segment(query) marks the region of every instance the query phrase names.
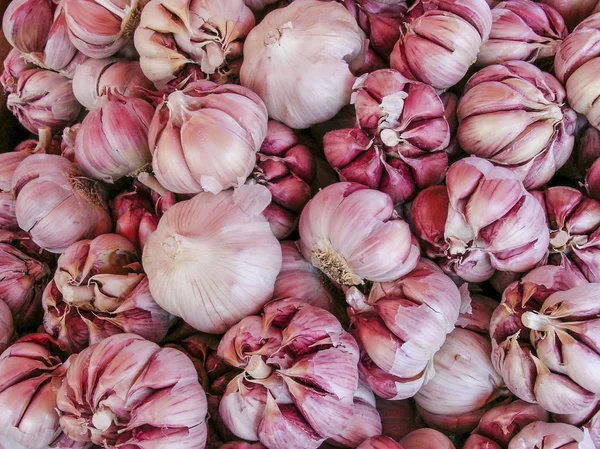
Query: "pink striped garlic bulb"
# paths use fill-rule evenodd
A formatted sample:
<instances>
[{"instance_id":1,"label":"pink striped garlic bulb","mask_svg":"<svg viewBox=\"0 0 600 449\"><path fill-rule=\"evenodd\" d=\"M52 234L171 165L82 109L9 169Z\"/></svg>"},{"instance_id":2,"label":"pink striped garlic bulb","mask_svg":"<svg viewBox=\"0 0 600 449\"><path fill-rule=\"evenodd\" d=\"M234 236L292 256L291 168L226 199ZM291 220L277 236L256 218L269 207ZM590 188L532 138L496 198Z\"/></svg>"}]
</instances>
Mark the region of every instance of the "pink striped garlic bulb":
<instances>
[{"instance_id":1,"label":"pink striped garlic bulb","mask_svg":"<svg viewBox=\"0 0 600 449\"><path fill-rule=\"evenodd\" d=\"M469 282L480 282L490 279L495 271L525 271L534 267L546 254L550 238L542 207L510 170L492 165L488 160L471 157L457 161L450 167L446 180L446 186L434 186L422 191L413 202L411 216L415 234L421 239L426 254L437 261L446 272Z\"/></svg>"},{"instance_id":2,"label":"pink striped garlic bulb","mask_svg":"<svg viewBox=\"0 0 600 449\"><path fill-rule=\"evenodd\" d=\"M220 84L236 81L239 77L244 39L256 23L251 10L245 5L243 0L222 0L217 2L210 0L199 0L192 2L181 2L177 0L150 0L142 11L140 24L134 35L135 48L140 55L140 62L143 72L155 85L159 90L169 92L182 88L189 82L207 78Z\"/></svg>"},{"instance_id":3,"label":"pink striped garlic bulb","mask_svg":"<svg viewBox=\"0 0 600 449\"><path fill-rule=\"evenodd\" d=\"M407 223L400 218L395 211L391 197L384 193L369 189L357 183L341 182L322 189L306 206L302 212L299 225L300 240L299 247L304 257L331 279L335 283L346 286L363 285L365 281L382 282L390 282L410 272L417 264L420 251Z\"/></svg>"},{"instance_id":4,"label":"pink striped garlic bulb","mask_svg":"<svg viewBox=\"0 0 600 449\"><path fill-rule=\"evenodd\" d=\"M351 330L362 349L360 369L367 382L376 394L386 399L404 399L414 396L417 392L430 377L432 358L445 341L446 335L452 331L458 318L461 305L461 295L454 283L432 262L422 258L413 271L392 282L374 283L367 297L355 287L348 289L346 294L352 326Z\"/></svg>"},{"instance_id":5,"label":"pink striped garlic bulb","mask_svg":"<svg viewBox=\"0 0 600 449\"><path fill-rule=\"evenodd\" d=\"M476 62L477 66L485 66L517 60L521 60L529 62L550 63L563 39L567 36L568 30L560 13L550 6L530 0L507 0L499 3L491 9L493 21L489 38L482 46Z\"/></svg>"},{"instance_id":6,"label":"pink striped garlic bulb","mask_svg":"<svg viewBox=\"0 0 600 449\"><path fill-rule=\"evenodd\" d=\"M600 282L600 255L598 251L600 244L600 203L583 195L580 191L569 187L556 186L542 191L531 192L539 201L547 215L548 226L550 230L550 240L548 261L553 264L571 264L576 266L586 277L591 282Z\"/></svg>"},{"instance_id":7,"label":"pink striped garlic bulb","mask_svg":"<svg viewBox=\"0 0 600 449\"><path fill-rule=\"evenodd\" d=\"M148 139L152 158L152 164L155 175L162 186L175 193L197 193L203 191L214 193L242 184L252 172L256 161L256 155L267 134L268 115L265 105L255 93L244 87L230 84L221 86L209 81L198 81L188 85L184 90L171 93L158 107L150 126Z\"/></svg>"},{"instance_id":8,"label":"pink striped garlic bulb","mask_svg":"<svg viewBox=\"0 0 600 449\"><path fill-rule=\"evenodd\" d=\"M594 449L595 446L586 430L580 429L574 426L562 423L549 423L541 421L537 421L528 425L511 440L507 449Z\"/></svg>"},{"instance_id":9,"label":"pink striped garlic bulb","mask_svg":"<svg viewBox=\"0 0 600 449\"><path fill-rule=\"evenodd\" d=\"M58 389L57 408L61 427L66 435L77 442L90 443L107 447L131 447L146 445L157 447L177 447L181 449L203 449L206 443L207 431L205 419L207 411L206 396L198 381L197 373L191 360L182 352L172 348L163 348L134 334L117 334L85 349L71 358L64 380Z\"/></svg>"},{"instance_id":10,"label":"pink striped garlic bulb","mask_svg":"<svg viewBox=\"0 0 600 449\"><path fill-rule=\"evenodd\" d=\"M492 25L492 16L489 5L483 0L471 0L459 2L447 0L420 0L415 3L407 13L402 33L391 54L391 67L410 79L428 84L439 90L443 90L456 84L466 75L469 68L475 61L482 45L488 39Z\"/></svg>"},{"instance_id":11,"label":"pink striped garlic bulb","mask_svg":"<svg viewBox=\"0 0 600 449\"><path fill-rule=\"evenodd\" d=\"M489 66L481 70L469 79L457 110L459 122L458 139L461 146L467 153L486 159L497 165L512 170L528 190L538 188L549 182L560 167L566 163L574 147L574 136L577 117L574 111L565 104L565 91L556 78L527 62L521 61L510 61L503 64Z\"/></svg>"},{"instance_id":12,"label":"pink striped garlic bulb","mask_svg":"<svg viewBox=\"0 0 600 449\"><path fill-rule=\"evenodd\" d=\"M9 3L2 20L3 31L8 42L19 52L22 59L41 68L56 71L72 79L77 66L87 60L87 56L77 50L70 39L65 14L65 2L57 2L50 0L16 0Z\"/></svg>"},{"instance_id":13,"label":"pink striped garlic bulb","mask_svg":"<svg viewBox=\"0 0 600 449\"><path fill-rule=\"evenodd\" d=\"M444 104L431 86L410 81L397 71L390 69L382 69L360 77L354 85L353 102L356 110L357 128L335 130L325 134L323 142L325 155L329 163L339 174L343 181L356 182L373 189L377 189L390 195L395 204L400 204L411 200L419 190L442 182L448 166L448 155L444 150L448 147L451 138L450 127L446 119Z\"/></svg>"},{"instance_id":14,"label":"pink striped garlic bulb","mask_svg":"<svg viewBox=\"0 0 600 449\"><path fill-rule=\"evenodd\" d=\"M63 350L69 353L78 353L86 347L114 334L127 332L137 334L151 341L160 342L165 336L173 320L171 315L156 304L150 292L148 278L143 272L137 248L124 237L117 234L104 234L92 240L80 240L72 245L59 257L53 281L46 288L43 295L44 325L46 332L55 337Z\"/></svg>"},{"instance_id":15,"label":"pink striped garlic bulb","mask_svg":"<svg viewBox=\"0 0 600 449\"><path fill-rule=\"evenodd\" d=\"M600 109L596 100L600 92L600 88L597 84L595 76L600 66L600 52L598 48L598 42L600 38L600 12L597 12L583 20L563 42L558 49L554 62L554 70L557 78L565 87L567 100L572 108L579 113L585 115L591 125L600 130Z\"/></svg>"},{"instance_id":16,"label":"pink striped garlic bulb","mask_svg":"<svg viewBox=\"0 0 600 449\"><path fill-rule=\"evenodd\" d=\"M16 448L47 449L55 440L60 439L61 431L59 424L59 416L56 410L57 404L57 392L65 374L64 362L66 358L54 340L45 333L33 333L20 338L0 355L0 404L2 412L0 422L0 444L14 444Z\"/></svg>"},{"instance_id":17,"label":"pink striped garlic bulb","mask_svg":"<svg viewBox=\"0 0 600 449\"><path fill-rule=\"evenodd\" d=\"M265 306L262 316L249 316L228 330L219 344L216 354L228 364L242 371L228 383L220 404L219 413L222 420L237 437L250 441L260 441L266 448L317 449L328 437L342 443L352 435L351 429L354 413L362 413L357 407L358 375L359 348L353 337L344 330L338 319L324 309L312 306L300 299L288 299L271 302Z\"/></svg>"},{"instance_id":18,"label":"pink striped garlic bulb","mask_svg":"<svg viewBox=\"0 0 600 449\"><path fill-rule=\"evenodd\" d=\"M536 403L552 413L565 414L577 413L595 403L600 387L597 377L593 374L600 359L595 342L598 337L595 322L600 304L600 284L588 283L583 276L562 266L542 266L531 271L520 280L510 285L504 292L501 303L492 316L490 331L493 347L492 358L497 371L501 374L508 388L517 396L527 402Z\"/></svg>"}]
</instances>

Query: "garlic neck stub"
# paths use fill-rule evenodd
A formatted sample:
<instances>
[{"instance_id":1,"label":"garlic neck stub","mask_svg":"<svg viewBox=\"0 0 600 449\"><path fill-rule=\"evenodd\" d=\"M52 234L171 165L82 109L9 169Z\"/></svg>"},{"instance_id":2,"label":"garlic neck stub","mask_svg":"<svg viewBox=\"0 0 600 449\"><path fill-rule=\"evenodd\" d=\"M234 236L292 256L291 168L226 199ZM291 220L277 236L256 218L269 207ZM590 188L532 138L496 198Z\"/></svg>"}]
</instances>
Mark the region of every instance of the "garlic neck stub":
<instances>
[{"instance_id":1,"label":"garlic neck stub","mask_svg":"<svg viewBox=\"0 0 600 449\"><path fill-rule=\"evenodd\" d=\"M311 263L326 274L332 281L338 284L348 286L361 285L365 282L352 271L346 259L334 249L331 243L328 239L319 239L311 251Z\"/></svg>"}]
</instances>

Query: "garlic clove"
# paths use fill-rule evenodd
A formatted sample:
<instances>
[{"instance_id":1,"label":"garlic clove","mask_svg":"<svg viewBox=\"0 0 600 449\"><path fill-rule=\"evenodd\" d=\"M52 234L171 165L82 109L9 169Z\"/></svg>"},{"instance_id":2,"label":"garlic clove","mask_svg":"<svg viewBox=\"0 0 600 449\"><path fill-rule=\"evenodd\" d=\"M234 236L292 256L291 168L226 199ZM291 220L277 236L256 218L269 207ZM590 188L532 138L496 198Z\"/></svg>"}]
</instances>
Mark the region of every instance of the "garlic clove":
<instances>
[{"instance_id":1,"label":"garlic clove","mask_svg":"<svg viewBox=\"0 0 600 449\"><path fill-rule=\"evenodd\" d=\"M229 383L219 405L219 415L227 427L237 436L243 439L251 441L255 441L259 439L260 428L268 411L266 405L269 399L270 395L266 389L259 385L246 386L241 376Z\"/></svg>"},{"instance_id":2,"label":"garlic clove","mask_svg":"<svg viewBox=\"0 0 600 449\"><path fill-rule=\"evenodd\" d=\"M259 425L258 432L260 441L268 448L286 447L288 449L317 449L325 439L315 432L312 428L305 420L295 406L285 405L278 405L270 395L267 395L267 401L263 418Z\"/></svg>"},{"instance_id":3,"label":"garlic clove","mask_svg":"<svg viewBox=\"0 0 600 449\"><path fill-rule=\"evenodd\" d=\"M363 442L369 438L382 434L381 418L377 410L374 406L363 401L355 398L354 403L354 408L351 422L348 425L341 433L334 438L335 442L345 447L357 447Z\"/></svg>"}]
</instances>

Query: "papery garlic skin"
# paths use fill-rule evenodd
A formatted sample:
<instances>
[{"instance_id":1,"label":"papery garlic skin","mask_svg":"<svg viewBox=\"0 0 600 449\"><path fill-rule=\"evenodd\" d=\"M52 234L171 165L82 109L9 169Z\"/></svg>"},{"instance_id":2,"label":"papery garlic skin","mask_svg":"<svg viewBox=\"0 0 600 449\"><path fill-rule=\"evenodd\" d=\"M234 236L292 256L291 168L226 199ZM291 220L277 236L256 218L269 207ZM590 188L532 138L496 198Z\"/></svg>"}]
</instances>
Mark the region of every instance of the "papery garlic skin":
<instances>
[{"instance_id":1,"label":"papery garlic skin","mask_svg":"<svg viewBox=\"0 0 600 449\"><path fill-rule=\"evenodd\" d=\"M0 299L0 352L4 352L4 351L9 345L13 338L14 330L13 320L12 315L12 311L4 301Z\"/></svg>"},{"instance_id":2,"label":"papery garlic skin","mask_svg":"<svg viewBox=\"0 0 600 449\"><path fill-rule=\"evenodd\" d=\"M492 359L497 370L503 377L508 388L521 399L539 405L552 413L565 414L577 413L595 402L595 396L600 390L597 380L588 374L594 371L599 356L594 342L597 334L595 327L595 310L599 301L599 285L587 282L583 275L562 266L544 266L532 270L519 281L512 284L504 291L501 304L492 315L490 330L493 346Z\"/></svg>"},{"instance_id":3,"label":"papery garlic skin","mask_svg":"<svg viewBox=\"0 0 600 449\"><path fill-rule=\"evenodd\" d=\"M425 421L431 426L455 433L465 433L475 428L480 418L495 400L507 395L502 378L495 370L490 355L492 347L488 337L463 329L457 328L448 335L444 344L434 356L433 367L435 374L419 391L415 397L419 412Z\"/></svg>"},{"instance_id":4,"label":"papery garlic skin","mask_svg":"<svg viewBox=\"0 0 600 449\"><path fill-rule=\"evenodd\" d=\"M218 194L200 193L190 200L181 202L171 207L160 220L157 230L149 238L143 251L143 265L148 277L152 294L157 303L172 314L182 317L186 322L202 332L222 333L245 316L257 312L271 298L275 280L281 267L282 256L279 243L271 231L268 222L261 213L270 200L270 194L264 186L244 186L235 192L225 191Z\"/></svg>"},{"instance_id":5,"label":"papery garlic skin","mask_svg":"<svg viewBox=\"0 0 600 449\"><path fill-rule=\"evenodd\" d=\"M567 25L571 30L577 26L584 19L600 10L600 5L598 4L598 0L586 0L574 2L573 1L557 0L541 0L541 2L554 8L559 12L564 19Z\"/></svg>"},{"instance_id":6,"label":"papery garlic skin","mask_svg":"<svg viewBox=\"0 0 600 449\"><path fill-rule=\"evenodd\" d=\"M184 90L171 93L158 107L150 126L148 141L153 158L152 163L154 174L162 186L175 193L197 193L205 190L214 193L242 184L251 173L256 163L256 155L267 133L268 114L265 105L255 93L244 87L230 84L221 86L209 81L198 81L188 85Z\"/></svg>"},{"instance_id":7,"label":"papery garlic skin","mask_svg":"<svg viewBox=\"0 0 600 449\"><path fill-rule=\"evenodd\" d=\"M412 432L400 440L400 444L403 449L420 449L426 447L434 449L455 449L455 446L449 438L437 430L428 428L421 429L418 429Z\"/></svg>"},{"instance_id":8,"label":"papery garlic skin","mask_svg":"<svg viewBox=\"0 0 600 449\"><path fill-rule=\"evenodd\" d=\"M206 441L206 396L198 381L193 363L181 352L172 348L163 348L136 335L130 334L119 334L108 338L97 344L89 347L71 358L64 381L58 390L57 401L61 427L67 436L77 441L115 447L151 444L156 447L177 447L183 449L203 449Z\"/></svg>"},{"instance_id":9,"label":"papery garlic skin","mask_svg":"<svg viewBox=\"0 0 600 449\"><path fill-rule=\"evenodd\" d=\"M551 236L550 240L548 261L553 264L574 264L586 277L591 282L600 282L600 256L597 248L600 244L600 203L585 196L581 192L572 188L559 186L540 191L532 192L546 212Z\"/></svg>"},{"instance_id":10,"label":"papery garlic skin","mask_svg":"<svg viewBox=\"0 0 600 449\"><path fill-rule=\"evenodd\" d=\"M10 93L7 98L7 106L25 128L36 135L39 128L49 127L52 132L60 132L67 126L76 121L82 109L73 94L72 81L58 73L45 70L34 69L23 72L19 78L14 92Z\"/></svg>"},{"instance_id":11,"label":"papery garlic skin","mask_svg":"<svg viewBox=\"0 0 600 449\"><path fill-rule=\"evenodd\" d=\"M341 182L322 189L306 206L302 212L299 225L300 240L299 247L304 257L328 276L334 282L345 286L362 285L366 280L377 282L389 282L411 271L417 264L420 250L410 231L408 224L398 217L390 197L382 192L371 190L357 183Z\"/></svg>"},{"instance_id":12,"label":"papery garlic skin","mask_svg":"<svg viewBox=\"0 0 600 449\"><path fill-rule=\"evenodd\" d=\"M143 71L159 90L169 92L182 88L189 82L207 78L220 84L237 81L242 57L243 40L255 24L254 16L243 0L224 0L217 2L209 0L201 0L185 4L176 0L152 0L143 8L140 24L135 33L134 40L136 49L140 55L140 63Z\"/></svg>"},{"instance_id":13,"label":"papery garlic skin","mask_svg":"<svg viewBox=\"0 0 600 449\"><path fill-rule=\"evenodd\" d=\"M340 311L342 302L340 299L343 295L340 289L330 281L324 273L315 267L302 256L296 243L291 241L281 241L282 265L274 284L273 299L300 298L310 304L324 309L336 314Z\"/></svg>"},{"instance_id":14,"label":"papery garlic skin","mask_svg":"<svg viewBox=\"0 0 600 449\"><path fill-rule=\"evenodd\" d=\"M518 434L513 438L508 446L508 449L594 449L594 445L587 432L570 425L561 423L547 423L542 421L538 421L528 425Z\"/></svg>"},{"instance_id":15,"label":"papery garlic skin","mask_svg":"<svg viewBox=\"0 0 600 449\"><path fill-rule=\"evenodd\" d=\"M271 193L273 200L263 213L269 221L274 235L281 240L290 235L296 228L300 213L310 198L311 194L311 185L315 180L316 175L315 148L316 144L306 139L302 139L291 129L278 121L270 120L268 124L266 136L257 155L257 161L251 177L251 181L265 186Z\"/></svg>"},{"instance_id":16,"label":"papery garlic skin","mask_svg":"<svg viewBox=\"0 0 600 449\"><path fill-rule=\"evenodd\" d=\"M77 66L73 79L73 92L78 101L87 109L92 109L98 102L101 96L109 89L122 95L129 97L141 96L145 90L152 90L154 86L142 72L139 61L131 61L115 58L107 58L105 59L90 59Z\"/></svg>"},{"instance_id":17,"label":"papery garlic skin","mask_svg":"<svg viewBox=\"0 0 600 449\"><path fill-rule=\"evenodd\" d=\"M128 42L139 23L141 10L148 0L127 0L116 3L110 2L106 3L100 0L64 0L64 13L71 41L76 48L88 57L96 59L106 58L112 56L124 47Z\"/></svg>"},{"instance_id":18,"label":"papery garlic skin","mask_svg":"<svg viewBox=\"0 0 600 449\"><path fill-rule=\"evenodd\" d=\"M252 441L259 441L268 448L317 449L325 439L331 438L343 444L359 445L354 439L354 413L361 413L356 407L356 403L362 401L369 405L369 399L359 392L358 369L359 349L354 339L344 330L338 319L325 310L307 304L299 298L271 302L265 306L262 317L249 316L228 330L219 344L216 354L228 364L245 371L229 382L219 408L220 416L229 429L239 437ZM364 425L362 431L371 426Z\"/></svg>"},{"instance_id":19,"label":"papery garlic skin","mask_svg":"<svg viewBox=\"0 0 600 449\"><path fill-rule=\"evenodd\" d=\"M334 2L322 2L315 0L296 0L290 6L272 11L248 34L244 47L244 59L240 74L241 84L256 92L265 102L270 117L281 122L294 129L303 129L332 118L350 101L351 91L355 78L352 72L362 65L367 47L364 33L349 12L341 5Z\"/></svg>"},{"instance_id":20,"label":"papery garlic skin","mask_svg":"<svg viewBox=\"0 0 600 449\"><path fill-rule=\"evenodd\" d=\"M492 15L489 7L484 0L471 0L459 3L442 0L422 0L415 3L408 12L405 21L403 33L395 46L391 55L391 67L410 79L428 84L438 90L444 90L458 83L466 74L469 68L475 61L482 45L488 38L492 25Z\"/></svg>"},{"instance_id":21,"label":"papery garlic skin","mask_svg":"<svg viewBox=\"0 0 600 449\"><path fill-rule=\"evenodd\" d=\"M372 437L364 441L357 449L403 449L403 447L398 443L391 438L386 436L375 436L377 437Z\"/></svg>"},{"instance_id":22,"label":"papery garlic skin","mask_svg":"<svg viewBox=\"0 0 600 449\"><path fill-rule=\"evenodd\" d=\"M91 238L110 231L112 224L101 188L98 183L83 176L77 167L63 157L56 155L35 154L24 160L16 169L13 178L13 190L16 196L16 215L20 228L31 233L34 242L44 249L54 253L61 253L71 244L83 238ZM60 229L56 228L56 222L61 224Z\"/></svg>"},{"instance_id":23,"label":"papery garlic skin","mask_svg":"<svg viewBox=\"0 0 600 449\"><path fill-rule=\"evenodd\" d=\"M92 240L81 240L68 247L59 258L53 281L46 288L43 295L44 327L49 334L56 338L62 349L69 353L76 353L105 338L118 333L135 333L151 341L158 343L164 338L172 321L170 314L158 306L150 294L147 278L142 269L136 247L124 237L116 234L104 234Z\"/></svg>"},{"instance_id":24,"label":"papery garlic skin","mask_svg":"<svg viewBox=\"0 0 600 449\"><path fill-rule=\"evenodd\" d=\"M449 124L446 120L444 104L431 86L410 81L393 69L382 69L360 77L354 85L352 101L356 109L357 128L341 129L328 132L323 139L324 153L329 163L339 174L343 181L356 182L381 191L390 195L395 204L401 204L411 200L419 190L442 182L448 166L448 156L444 150L449 146L451 136Z\"/></svg>"},{"instance_id":25,"label":"papery garlic skin","mask_svg":"<svg viewBox=\"0 0 600 449\"><path fill-rule=\"evenodd\" d=\"M496 165L511 169L527 189L539 188L548 182L559 168L566 163L573 149L576 117L575 112L565 104L565 91L558 81L551 75L526 62L520 61L511 61L503 64L486 67L469 79L458 107L458 139L461 146L467 153L487 159Z\"/></svg>"},{"instance_id":26,"label":"papery garlic skin","mask_svg":"<svg viewBox=\"0 0 600 449\"><path fill-rule=\"evenodd\" d=\"M501 447L506 447L516 434L520 432L523 428L531 423L538 421L548 422L551 419L549 413L537 404L531 404L520 400L516 400L508 404L499 405L486 412L482 417L477 427L472 433L486 437ZM469 449L474 449L474 446L469 446Z\"/></svg>"},{"instance_id":27,"label":"papery garlic skin","mask_svg":"<svg viewBox=\"0 0 600 449\"><path fill-rule=\"evenodd\" d=\"M412 205L411 220L415 233L422 241L426 254L438 262L445 272L469 282L482 282L491 278L495 270L520 272L533 268L546 254L550 238L545 219L544 211L536 200L510 170L494 166L488 161L480 158L470 157L458 161L450 167L446 180L447 185L430 187L419 193Z\"/></svg>"},{"instance_id":28,"label":"papery garlic skin","mask_svg":"<svg viewBox=\"0 0 600 449\"><path fill-rule=\"evenodd\" d=\"M554 69L557 77L565 86L568 102L575 111L586 116L591 125L600 130L600 110L595 101L600 93L600 88L594 75L600 65L600 52L597 45L600 38L600 12L588 17L577 26L570 35L566 37L558 50L554 62Z\"/></svg>"},{"instance_id":29,"label":"papery garlic skin","mask_svg":"<svg viewBox=\"0 0 600 449\"><path fill-rule=\"evenodd\" d=\"M542 3L537 3L530 0L508 0L499 3L491 9L493 21L489 39L482 46L476 62L477 66L485 66L507 62L513 60L521 60L529 62L539 61L543 63L553 58L559 46L568 33L567 28L561 15L552 7Z\"/></svg>"},{"instance_id":30,"label":"papery garlic skin","mask_svg":"<svg viewBox=\"0 0 600 449\"><path fill-rule=\"evenodd\" d=\"M459 315L461 304L461 296L457 287L433 262L422 258L413 271L393 282L381 283L374 283L367 298L356 288L349 288L346 294L352 326L351 331L364 351L360 367L367 381L375 393L387 399L404 399L414 396L422 385L426 383L431 373L431 360L443 344L448 333L452 332ZM384 372L377 376L372 374L371 362ZM387 385L395 385L394 393L386 392Z\"/></svg>"},{"instance_id":31,"label":"papery garlic skin","mask_svg":"<svg viewBox=\"0 0 600 449\"><path fill-rule=\"evenodd\" d=\"M86 116L82 122L75 139L74 154L76 163L87 176L109 183L113 183L125 176L136 175L139 171L148 167L152 160L148 142L148 131L156 109L148 102L139 98L127 97L115 92L109 91L100 98L97 104Z\"/></svg>"},{"instance_id":32,"label":"papery garlic skin","mask_svg":"<svg viewBox=\"0 0 600 449\"><path fill-rule=\"evenodd\" d=\"M0 424L0 440L9 440L30 449L46 449L60 435L59 416L56 410L57 391L64 376L63 355L52 338L45 334L30 334L18 340L0 355L0 392L1 415Z\"/></svg>"}]
</instances>

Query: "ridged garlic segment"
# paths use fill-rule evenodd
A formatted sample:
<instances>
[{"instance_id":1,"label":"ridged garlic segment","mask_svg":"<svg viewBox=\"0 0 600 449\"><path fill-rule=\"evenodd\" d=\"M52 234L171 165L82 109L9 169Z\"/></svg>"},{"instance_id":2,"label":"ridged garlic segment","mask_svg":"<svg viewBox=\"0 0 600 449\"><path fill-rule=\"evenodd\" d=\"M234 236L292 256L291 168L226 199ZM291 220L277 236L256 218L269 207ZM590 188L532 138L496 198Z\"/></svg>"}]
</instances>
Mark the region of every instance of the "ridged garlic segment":
<instances>
[{"instance_id":1,"label":"ridged garlic segment","mask_svg":"<svg viewBox=\"0 0 600 449\"><path fill-rule=\"evenodd\" d=\"M271 297L277 275L281 267L282 259L280 244L272 233L268 222L261 213L272 197L264 186L248 185L234 191L228 190L215 195L210 193L200 193L190 200L179 203L171 207L160 220L157 230L148 239L143 251L143 265L150 282L150 289L156 302L167 311L182 318L193 327L204 332L222 333L245 316L258 312Z\"/></svg>"}]
</instances>

